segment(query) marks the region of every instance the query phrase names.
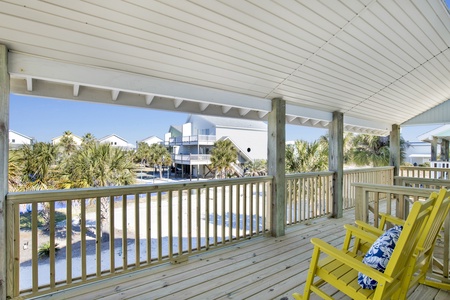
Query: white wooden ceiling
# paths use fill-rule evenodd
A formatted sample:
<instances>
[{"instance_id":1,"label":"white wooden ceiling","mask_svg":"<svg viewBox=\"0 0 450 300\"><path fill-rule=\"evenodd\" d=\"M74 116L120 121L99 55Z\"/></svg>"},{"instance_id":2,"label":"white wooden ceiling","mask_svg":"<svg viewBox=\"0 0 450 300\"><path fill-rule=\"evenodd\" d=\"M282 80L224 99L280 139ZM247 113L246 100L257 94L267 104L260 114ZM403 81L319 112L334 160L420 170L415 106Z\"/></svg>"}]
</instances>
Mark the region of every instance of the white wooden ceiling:
<instances>
[{"instance_id":1,"label":"white wooden ceiling","mask_svg":"<svg viewBox=\"0 0 450 300\"><path fill-rule=\"evenodd\" d=\"M265 120L271 108L271 98L281 97L287 101L286 123L327 128L334 110L344 113L345 130L385 135L393 124L401 124L450 99L450 14L441 0L342 0L247 0L194 0L190 1L110 0L58 1L0 0L0 44L5 44L10 51L9 66L12 93L107 103L225 116Z\"/></svg>"}]
</instances>

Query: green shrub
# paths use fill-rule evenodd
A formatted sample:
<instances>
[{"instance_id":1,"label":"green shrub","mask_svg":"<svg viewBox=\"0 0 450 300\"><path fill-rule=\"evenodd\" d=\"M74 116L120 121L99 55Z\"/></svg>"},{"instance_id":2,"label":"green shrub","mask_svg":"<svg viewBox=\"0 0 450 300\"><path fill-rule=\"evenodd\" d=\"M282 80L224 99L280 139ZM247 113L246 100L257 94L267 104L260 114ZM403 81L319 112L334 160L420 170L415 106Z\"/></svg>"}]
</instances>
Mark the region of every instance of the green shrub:
<instances>
[{"instance_id":1,"label":"green shrub","mask_svg":"<svg viewBox=\"0 0 450 300\"><path fill-rule=\"evenodd\" d=\"M51 245L50 247L50 242L45 242L39 246L38 253L38 257L40 258L44 258L49 257L50 253ZM55 244L55 253L61 249L58 248L58 244Z\"/></svg>"}]
</instances>

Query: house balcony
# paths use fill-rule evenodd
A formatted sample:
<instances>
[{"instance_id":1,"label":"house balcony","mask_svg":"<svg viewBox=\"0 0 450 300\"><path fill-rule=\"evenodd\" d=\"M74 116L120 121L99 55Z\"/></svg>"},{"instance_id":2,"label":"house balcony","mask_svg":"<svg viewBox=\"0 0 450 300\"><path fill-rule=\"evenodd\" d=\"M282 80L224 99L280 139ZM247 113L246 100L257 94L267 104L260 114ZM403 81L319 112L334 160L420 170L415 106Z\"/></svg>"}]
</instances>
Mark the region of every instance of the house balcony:
<instances>
[{"instance_id":1,"label":"house balcony","mask_svg":"<svg viewBox=\"0 0 450 300\"><path fill-rule=\"evenodd\" d=\"M186 182L118 187L12 193L7 194L7 225L8 295L12 298L73 299L124 298L149 299L182 298L204 299L227 298L292 299L291 295L294 291L301 292L306 278L312 247L308 239L319 236L337 247L343 242L343 224L352 223L367 203L366 213L362 215L373 223L379 211L395 210L399 197L386 199L386 195L370 190L370 184L393 184L393 167L344 171L343 201L344 217L330 220L332 197L333 172L306 173L286 175L286 236L270 237L272 176L193 182ZM363 184L364 191L355 187L356 183Z\"/></svg>"},{"instance_id":2,"label":"house balcony","mask_svg":"<svg viewBox=\"0 0 450 300\"><path fill-rule=\"evenodd\" d=\"M216 136L214 135L196 135L194 136L186 136L174 137L169 139L169 146L177 146L196 145L200 145L205 146L210 145L214 145L214 144L216 140Z\"/></svg>"},{"instance_id":3,"label":"house balcony","mask_svg":"<svg viewBox=\"0 0 450 300\"><path fill-rule=\"evenodd\" d=\"M172 154L172 161L177 164L192 165L210 165L211 163L211 155L207 154Z\"/></svg>"}]
</instances>

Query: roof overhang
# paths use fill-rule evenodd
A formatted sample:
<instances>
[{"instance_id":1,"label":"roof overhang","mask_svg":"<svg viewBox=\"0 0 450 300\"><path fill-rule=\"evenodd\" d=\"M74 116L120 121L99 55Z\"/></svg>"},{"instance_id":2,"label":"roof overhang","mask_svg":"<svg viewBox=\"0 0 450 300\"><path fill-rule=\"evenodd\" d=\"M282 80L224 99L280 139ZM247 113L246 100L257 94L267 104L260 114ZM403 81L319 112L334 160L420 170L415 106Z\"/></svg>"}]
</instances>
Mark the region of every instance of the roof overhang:
<instances>
[{"instance_id":1,"label":"roof overhang","mask_svg":"<svg viewBox=\"0 0 450 300\"><path fill-rule=\"evenodd\" d=\"M450 98L450 16L443 0L404 1L400 4L394 1L361 0L349 2L297 1L143 1L139 0L99 2L95 1L40 2L25 0L0 2L0 42L9 49L9 69L11 76L11 91L16 94L84 101L230 117L266 120L271 108L271 98L286 99L286 123L327 128L335 111L343 113L346 131L386 135L394 124L411 125L416 117L444 103Z\"/></svg>"}]
</instances>

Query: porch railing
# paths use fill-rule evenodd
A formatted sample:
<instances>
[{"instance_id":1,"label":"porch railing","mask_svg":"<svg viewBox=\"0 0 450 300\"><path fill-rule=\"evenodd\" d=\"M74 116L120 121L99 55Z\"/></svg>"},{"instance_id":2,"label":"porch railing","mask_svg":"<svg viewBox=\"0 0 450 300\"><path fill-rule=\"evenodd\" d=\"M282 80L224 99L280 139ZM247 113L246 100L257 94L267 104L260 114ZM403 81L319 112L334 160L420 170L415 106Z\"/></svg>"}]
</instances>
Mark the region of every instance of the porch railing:
<instances>
[{"instance_id":1,"label":"porch railing","mask_svg":"<svg viewBox=\"0 0 450 300\"><path fill-rule=\"evenodd\" d=\"M188 259L189 255L263 234L269 231L270 200L272 176L233 179L103 188L15 193L7 194L7 233L8 279L8 295L19 296L35 296L165 262L177 263ZM330 214L332 210L332 189L333 171L286 175L286 224L294 224ZM376 168L344 171L344 196L348 199L345 209L355 204L355 194L349 187L352 181L375 182L390 181L392 168Z\"/></svg>"},{"instance_id":2,"label":"porch railing","mask_svg":"<svg viewBox=\"0 0 450 300\"><path fill-rule=\"evenodd\" d=\"M410 167L402 166L399 170L399 176L406 177L424 178L437 179L449 179L449 177L450 169L446 168L442 168L422 167Z\"/></svg>"},{"instance_id":3,"label":"porch railing","mask_svg":"<svg viewBox=\"0 0 450 300\"><path fill-rule=\"evenodd\" d=\"M286 220L286 224L290 225L323 216L330 215L332 211L332 188L333 172L315 172L311 173L304 173L290 174L286 175L286 203L287 209ZM393 184L393 167L378 167L376 168L365 168L344 170L343 187L343 208L347 209L355 207L357 196L352 183L356 182L374 184Z\"/></svg>"},{"instance_id":4,"label":"porch railing","mask_svg":"<svg viewBox=\"0 0 450 300\"><path fill-rule=\"evenodd\" d=\"M394 181L394 167L378 167L374 168L364 168L352 169L344 170L343 187L343 208L346 209L350 208L355 207L356 203L357 195L355 189L352 185L352 183L384 184L393 185Z\"/></svg>"},{"instance_id":5,"label":"porch railing","mask_svg":"<svg viewBox=\"0 0 450 300\"><path fill-rule=\"evenodd\" d=\"M8 194L7 199L7 251L9 266L8 295L19 296L38 295L168 261L176 263L186 260L192 254L263 234L268 230L266 217L268 208L272 177L262 177L169 184L34 192Z\"/></svg>"},{"instance_id":6,"label":"porch railing","mask_svg":"<svg viewBox=\"0 0 450 300\"><path fill-rule=\"evenodd\" d=\"M328 215L332 212L332 184L333 172L317 172L313 173L299 173L286 175L286 207L287 211L286 216L286 224L289 225Z\"/></svg>"}]
</instances>

